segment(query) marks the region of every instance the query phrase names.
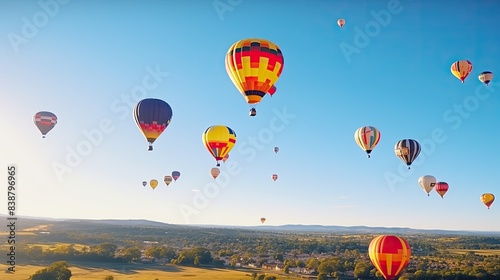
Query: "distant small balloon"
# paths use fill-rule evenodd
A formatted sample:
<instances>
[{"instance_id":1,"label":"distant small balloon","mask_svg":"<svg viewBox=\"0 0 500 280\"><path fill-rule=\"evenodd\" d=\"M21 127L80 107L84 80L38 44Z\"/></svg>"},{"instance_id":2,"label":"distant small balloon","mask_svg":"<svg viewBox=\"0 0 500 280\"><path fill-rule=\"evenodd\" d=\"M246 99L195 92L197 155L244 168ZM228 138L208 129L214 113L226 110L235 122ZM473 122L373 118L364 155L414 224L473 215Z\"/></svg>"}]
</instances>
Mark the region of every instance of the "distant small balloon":
<instances>
[{"instance_id":1,"label":"distant small balloon","mask_svg":"<svg viewBox=\"0 0 500 280\"><path fill-rule=\"evenodd\" d=\"M219 168L215 167L213 168L212 168L210 172L213 178L216 179L220 173L220 172Z\"/></svg>"},{"instance_id":2,"label":"distant small balloon","mask_svg":"<svg viewBox=\"0 0 500 280\"><path fill-rule=\"evenodd\" d=\"M155 189L157 186L158 185L158 181L155 179L154 179L150 181L150 185L152 189Z\"/></svg>"},{"instance_id":3,"label":"distant small balloon","mask_svg":"<svg viewBox=\"0 0 500 280\"><path fill-rule=\"evenodd\" d=\"M345 24L345 19L341 19L343 18L339 19L338 18L337 24L342 28Z\"/></svg>"},{"instance_id":4,"label":"distant small balloon","mask_svg":"<svg viewBox=\"0 0 500 280\"><path fill-rule=\"evenodd\" d=\"M489 71L484 71L486 72L482 72L478 77L479 80L488 86L488 85L491 81L493 78L493 73Z\"/></svg>"},{"instance_id":5,"label":"distant small balloon","mask_svg":"<svg viewBox=\"0 0 500 280\"><path fill-rule=\"evenodd\" d=\"M263 217L260 219L262 224L263 223L266 221L266 220L267 219Z\"/></svg>"},{"instance_id":6,"label":"distant small balloon","mask_svg":"<svg viewBox=\"0 0 500 280\"><path fill-rule=\"evenodd\" d=\"M173 171L172 174L172 179L173 177L174 181L178 181L177 180L180 176L180 172L178 171Z\"/></svg>"},{"instance_id":7,"label":"distant small balloon","mask_svg":"<svg viewBox=\"0 0 500 280\"><path fill-rule=\"evenodd\" d=\"M272 177L272 178L275 182L278 178L278 175L277 174L273 174Z\"/></svg>"},{"instance_id":8,"label":"distant small balloon","mask_svg":"<svg viewBox=\"0 0 500 280\"><path fill-rule=\"evenodd\" d=\"M279 147L274 147L274 151L276 154L279 150Z\"/></svg>"},{"instance_id":9,"label":"distant small balloon","mask_svg":"<svg viewBox=\"0 0 500 280\"><path fill-rule=\"evenodd\" d=\"M146 181L143 181L142 184L144 187L148 184L147 183Z\"/></svg>"}]
</instances>

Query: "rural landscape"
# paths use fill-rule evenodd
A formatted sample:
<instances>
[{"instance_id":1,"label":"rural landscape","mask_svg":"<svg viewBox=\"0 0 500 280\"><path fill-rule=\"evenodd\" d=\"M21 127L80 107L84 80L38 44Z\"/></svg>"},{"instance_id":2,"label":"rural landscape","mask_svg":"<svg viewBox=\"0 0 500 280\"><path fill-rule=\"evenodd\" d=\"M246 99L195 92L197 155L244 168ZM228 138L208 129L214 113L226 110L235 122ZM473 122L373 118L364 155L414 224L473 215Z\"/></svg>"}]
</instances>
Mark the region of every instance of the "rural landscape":
<instances>
[{"instance_id":1,"label":"rural landscape","mask_svg":"<svg viewBox=\"0 0 500 280\"><path fill-rule=\"evenodd\" d=\"M411 260L398 279L500 279L500 232L468 232L398 228L348 227L300 225L235 227L174 225L144 220L58 220L38 218L19 217L15 247L16 261L14 271L9 271L9 265L0 265L5 272L1 279L51 279L36 276L51 273L67 274L70 278L59 279L202 279L384 279L371 262L367 252L370 241L379 234L393 233L404 237L412 248ZM9 253L9 245L4 245L3 251Z\"/></svg>"}]
</instances>

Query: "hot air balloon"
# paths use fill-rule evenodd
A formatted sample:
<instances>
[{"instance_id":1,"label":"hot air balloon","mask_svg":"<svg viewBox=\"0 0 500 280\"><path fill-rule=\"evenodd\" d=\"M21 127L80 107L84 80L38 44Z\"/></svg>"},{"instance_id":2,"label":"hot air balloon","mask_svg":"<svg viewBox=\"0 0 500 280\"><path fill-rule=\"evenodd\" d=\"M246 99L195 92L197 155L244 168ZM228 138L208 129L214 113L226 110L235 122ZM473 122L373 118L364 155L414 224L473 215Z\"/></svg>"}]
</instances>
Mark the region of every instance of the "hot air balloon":
<instances>
[{"instance_id":1,"label":"hot air balloon","mask_svg":"<svg viewBox=\"0 0 500 280\"><path fill-rule=\"evenodd\" d=\"M143 181L142 184L144 187L148 184L147 183L146 181Z\"/></svg>"},{"instance_id":2,"label":"hot air balloon","mask_svg":"<svg viewBox=\"0 0 500 280\"><path fill-rule=\"evenodd\" d=\"M225 58L225 64L226 70L230 78L233 83L243 96L248 104L252 107L250 111L250 116L256 116L256 111L254 106L258 104L261 100L277 81L281 74L284 66L284 58L280 49L276 44L264 39L250 38L238 41L231 46L228 51Z\"/></svg>"},{"instance_id":3,"label":"hot air balloon","mask_svg":"<svg viewBox=\"0 0 500 280\"><path fill-rule=\"evenodd\" d=\"M445 194L448 191L449 187L449 185L445 182L437 182L434 187L436 191L443 199Z\"/></svg>"},{"instance_id":4,"label":"hot air balloon","mask_svg":"<svg viewBox=\"0 0 500 280\"><path fill-rule=\"evenodd\" d=\"M279 150L279 147L274 147L274 149L273 149L276 154Z\"/></svg>"},{"instance_id":5,"label":"hot air balloon","mask_svg":"<svg viewBox=\"0 0 500 280\"><path fill-rule=\"evenodd\" d=\"M34 122L36 126L42 134L42 138L45 138L46 134L54 128L57 123L57 118L55 114L51 112L43 111L41 111L36 113L33 119Z\"/></svg>"},{"instance_id":6,"label":"hot air balloon","mask_svg":"<svg viewBox=\"0 0 500 280\"><path fill-rule=\"evenodd\" d=\"M215 167L213 168L212 168L210 172L213 178L216 179L220 173L220 172L219 168Z\"/></svg>"},{"instance_id":7,"label":"hot air balloon","mask_svg":"<svg viewBox=\"0 0 500 280\"><path fill-rule=\"evenodd\" d=\"M465 78L471 73L472 69L472 65L470 61L466 60L455 61L451 66L451 70L452 74L464 83Z\"/></svg>"},{"instance_id":8,"label":"hot air balloon","mask_svg":"<svg viewBox=\"0 0 500 280\"><path fill-rule=\"evenodd\" d=\"M172 182L173 178L171 176L167 175L168 176L164 176L164 181L167 186Z\"/></svg>"},{"instance_id":9,"label":"hot air balloon","mask_svg":"<svg viewBox=\"0 0 500 280\"><path fill-rule=\"evenodd\" d=\"M260 219L262 224L263 223L266 221L266 220L267 219L263 217Z\"/></svg>"},{"instance_id":10,"label":"hot air balloon","mask_svg":"<svg viewBox=\"0 0 500 280\"><path fill-rule=\"evenodd\" d=\"M432 190L434 187L436 183L436 179L434 176L428 175L424 175L426 176L421 176L418 180L418 182L421 187L428 195L429 197L429 194Z\"/></svg>"},{"instance_id":11,"label":"hot air balloon","mask_svg":"<svg viewBox=\"0 0 500 280\"><path fill-rule=\"evenodd\" d=\"M379 142L380 140L381 134L377 128L370 126L365 126L356 130L355 135L354 133L354 138L359 147L364 150L367 154L367 157L370 158L370 154Z\"/></svg>"},{"instance_id":12,"label":"hot air balloon","mask_svg":"<svg viewBox=\"0 0 500 280\"><path fill-rule=\"evenodd\" d=\"M396 156L400 158L401 160L407 164L409 170L412 163L418 156L421 150L421 146L420 145L416 140L410 139L405 139L397 142L394 149L395 151Z\"/></svg>"},{"instance_id":13,"label":"hot air balloon","mask_svg":"<svg viewBox=\"0 0 500 280\"><path fill-rule=\"evenodd\" d=\"M229 153L227 154L223 157L222 161L225 162L227 161L229 157Z\"/></svg>"},{"instance_id":14,"label":"hot air balloon","mask_svg":"<svg viewBox=\"0 0 500 280\"><path fill-rule=\"evenodd\" d=\"M338 19L337 24L342 28L345 24L345 19Z\"/></svg>"},{"instance_id":15,"label":"hot air balloon","mask_svg":"<svg viewBox=\"0 0 500 280\"><path fill-rule=\"evenodd\" d=\"M150 186L154 189L157 187L158 183L159 182L155 179L152 179L150 182Z\"/></svg>"},{"instance_id":16,"label":"hot air balloon","mask_svg":"<svg viewBox=\"0 0 500 280\"><path fill-rule=\"evenodd\" d=\"M274 85L269 89L268 93L271 97L276 91L277 89Z\"/></svg>"},{"instance_id":17,"label":"hot air balloon","mask_svg":"<svg viewBox=\"0 0 500 280\"><path fill-rule=\"evenodd\" d=\"M179 171L173 171L172 174L172 179L173 177L174 181L178 181L177 180L180 176L181 175Z\"/></svg>"},{"instance_id":18,"label":"hot air balloon","mask_svg":"<svg viewBox=\"0 0 500 280\"><path fill-rule=\"evenodd\" d=\"M480 198L483 204L489 209L493 202L494 202L495 198L495 196L493 194L489 193L483 193Z\"/></svg>"},{"instance_id":19,"label":"hot air balloon","mask_svg":"<svg viewBox=\"0 0 500 280\"><path fill-rule=\"evenodd\" d=\"M410 259L411 253L411 249L407 241L400 237L392 235L381 235L376 237L370 242L368 251L370 260L373 264L386 280L392 280L396 278L407 265Z\"/></svg>"},{"instance_id":20,"label":"hot air balloon","mask_svg":"<svg viewBox=\"0 0 500 280\"><path fill-rule=\"evenodd\" d=\"M479 80L488 86L488 85L493 78L493 73L489 71L484 71L486 72L483 72L478 76Z\"/></svg>"},{"instance_id":21,"label":"hot air balloon","mask_svg":"<svg viewBox=\"0 0 500 280\"><path fill-rule=\"evenodd\" d=\"M206 129L202 136L202 140L205 146L215 159L218 167L220 165L219 161L223 159L230 151L236 143L236 135L234 131L230 128L226 126L220 125L216 125L210 127Z\"/></svg>"},{"instance_id":22,"label":"hot air balloon","mask_svg":"<svg viewBox=\"0 0 500 280\"><path fill-rule=\"evenodd\" d=\"M169 104L162 100L158 99L149 98L141 100L135 107L134 110L134 118L137 125L149 143L149 147L148 151L153 151L153 146L152 146L156 139L160 136L170 123L173 113L171 108Z\"/></svg>"},{"instance_id":23,"label":"hot air balloon","mask_svg":"<svg viewBox=\"0 0 500 280\"><path fill-rule=\"evenodd\" d=\"M275 182L278 178L278 175L277 174L273 174L272 177L272 178Z\"/></svg>"}]
</instances>

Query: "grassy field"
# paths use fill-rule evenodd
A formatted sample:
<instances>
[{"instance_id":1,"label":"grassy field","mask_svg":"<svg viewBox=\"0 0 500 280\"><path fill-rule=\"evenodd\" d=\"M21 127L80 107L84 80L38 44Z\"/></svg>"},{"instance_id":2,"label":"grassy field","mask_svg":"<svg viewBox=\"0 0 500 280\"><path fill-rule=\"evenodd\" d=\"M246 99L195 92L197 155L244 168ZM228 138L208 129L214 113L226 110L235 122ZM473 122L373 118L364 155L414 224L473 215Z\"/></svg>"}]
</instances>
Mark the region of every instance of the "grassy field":
<instances>
[{"instance_id":1,"label":"grassy field","mask_svg":"<svg viewBox=\"0 0 500 280\"><path fill-rule=\"evenodd\" d=\"M84 263L80 264L76 263L69 263L72 274L71 280L98 279L102 280L107 276L113 276L115 280L127 280L131 279L144 280L153 280L157 278L160 280L169 279L182 279L215 280L222 279L229 280L251 280L251 271L224 269L209 269L169 265L165 266L155 265L119 264L110 264L105 266L101 263ZM24 265L16 266L16 272L13 274L1 273L0 279L25 280L31 275L37 271L46 267L51 264L41 266L29 265ZM279 280L284 280L299 279L296 277L279 276L271 273L267 275L273 275L277 276ZM3 272L8 266L1 264L0 268ZM255 271L259 274L263 274L265 272Z\"/></svg>"},{"instance_id":2,"label":"grassy field","mask_svg":"<svg viewBox=\"0 0 500 280\"><path fill-rule=\"evenodd\" d=\"M450 252L448 253L461 254L466 254L470 252L474 252L477 255L491 256L496 255L500 255L500 250L479 250L481 249L475 250L457 249L451 249L446 251Z\"/></svg>"}]
</instances>

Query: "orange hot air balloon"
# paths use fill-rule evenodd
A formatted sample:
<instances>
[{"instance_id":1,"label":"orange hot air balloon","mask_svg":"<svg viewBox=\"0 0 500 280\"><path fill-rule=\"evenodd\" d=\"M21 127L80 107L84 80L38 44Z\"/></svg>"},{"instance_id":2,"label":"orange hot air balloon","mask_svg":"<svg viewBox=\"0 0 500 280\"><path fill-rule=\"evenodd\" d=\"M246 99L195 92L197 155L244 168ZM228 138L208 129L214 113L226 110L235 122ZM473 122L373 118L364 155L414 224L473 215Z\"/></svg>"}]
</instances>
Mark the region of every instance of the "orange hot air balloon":
<instances>
[{"instance_id":1,"label":"orange hot air balloon","mask_svg":"<svg viewBox=\"0 0 500 280\"><path fill-rule=\"evenodd\" d=\"M455 61L451 66L451 71L453 75L459 79L463 83L466 78L472 71L472 64L470 61L466 60Z\"/></svg>"},{"instance_id":2,"label":"orange hot air balloon","mask_svg":"<svg viewBox=\"0 0 500 280\"><path fill-rule=\"evenodd\" d=\"M275 182L278 178L278 175L277 174L273 174L272 177L272 178Z\"/></svg>"},{"instance_id":3,"label":"orange hot air balloon","mask_svg":"<svg viewBox=\"0 0 500 280\"><path fill-rule=\"evenodd\" d=\"M225 155L222 159L223 162L226 162L227 161L229 157L229 153Z\"/></svg>"},{"instance_id":4,"label":"orange hot air balloon","mask_svg":"<svg viewBox=\"0 0 500 280\"><path fill-rule=\"evenodd\" d=\"M342 28L345 24L345 19L338 19L337 24Z\"/></svg>"},{"instance_id":5,"label":"orange hot air balloon","mask_svg":"<svg viewBox=\"0 0 500 280\"><path fill-rule=\"evenodd\" d=\"M213 168L212 168L210 172L213 178L216 179L220 173L220 172L219 168L215 167Z\"/></svg>"},{"instance_id":6,"label":"orange hot air balloon","mask_svg":"<svg viewBox=\"0 0 500 280\"><path fill-rule=\"evenodd\" d=\"M480 198L483 204L489 209L493 202L494 202L495 198L495 196L493 194L489 193L484 193L486 194L482 194Z\"/></svg>"},{"instance_id":7,"label":"orange hot air balloon","mask_svg":"<svg viewBox=\"0 0 500 280\"><path fill-rule=\"evenodd\" d=\"M442 198L444 198L445 193L448 191L449 187L449 185L445 182L437 182L434 187L435 189Z\"/></svg>"},{"instance_id":8,"label":"orange hot air balloon","mask_svg":"<svg viewBox=\"0 0 500 280\"><path fill-rule=\"evenodd\" d=\"M381 235L376 237L370 242L368 251L370 259L373 264L386 280L392 280L396 278L407 265L410 259L411 253L411 249L407 241L400 237L392 235Z\"/></svg>"}]
</instances>

